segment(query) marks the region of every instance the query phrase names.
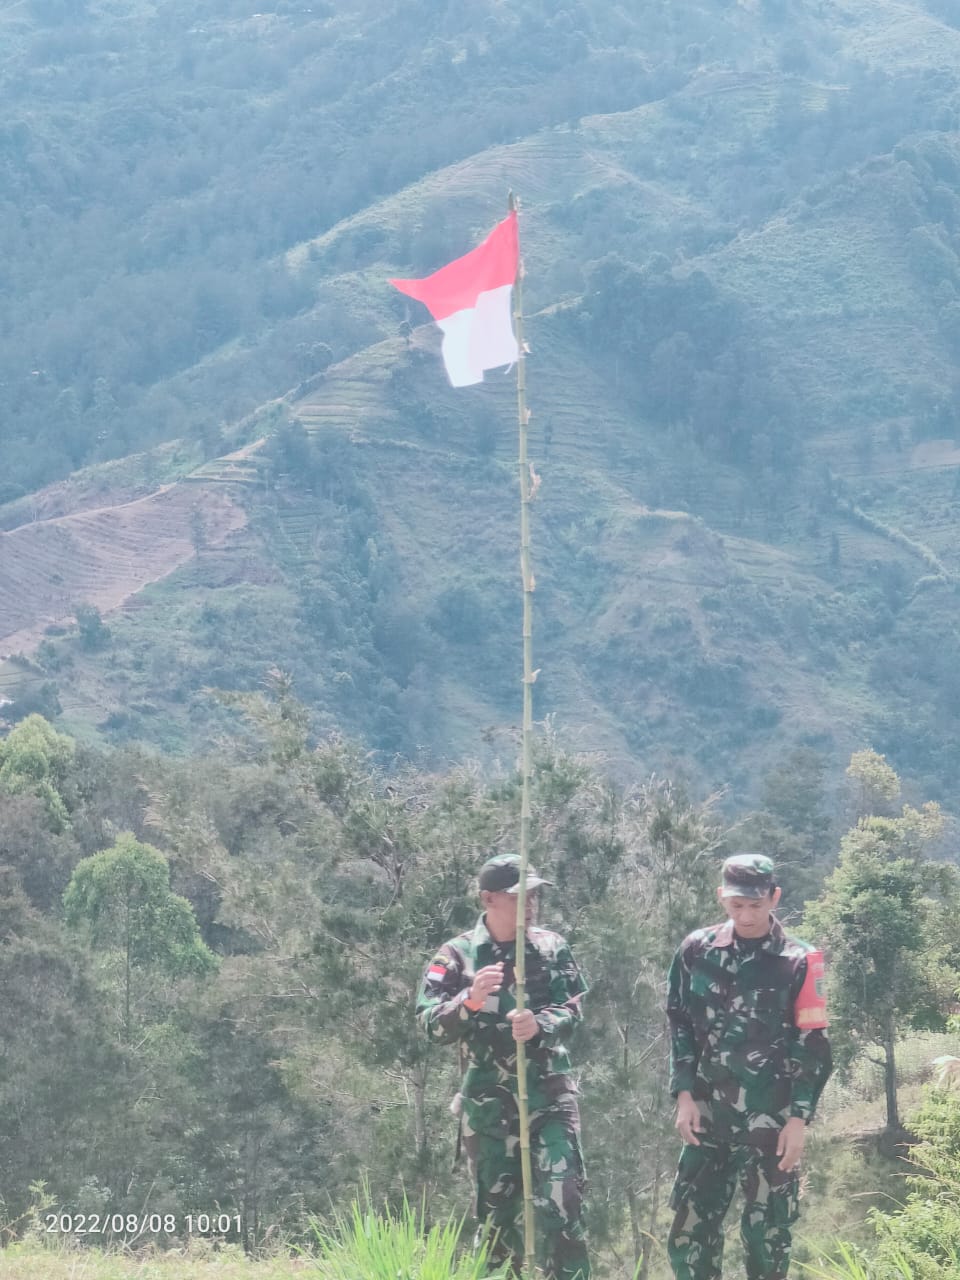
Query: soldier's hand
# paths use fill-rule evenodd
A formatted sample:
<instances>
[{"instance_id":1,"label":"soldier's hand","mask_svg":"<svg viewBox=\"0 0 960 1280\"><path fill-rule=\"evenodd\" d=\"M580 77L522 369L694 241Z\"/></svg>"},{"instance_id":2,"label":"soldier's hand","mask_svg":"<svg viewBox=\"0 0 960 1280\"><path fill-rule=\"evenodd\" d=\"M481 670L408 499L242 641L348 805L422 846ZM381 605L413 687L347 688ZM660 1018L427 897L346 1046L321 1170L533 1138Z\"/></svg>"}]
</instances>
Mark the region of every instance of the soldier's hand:
<instances>
[{"instance_id":1,"label":"soldier's hand","mask_svg":"<svg viewBox=\"0 0 960 1280\"><path fill-rule=\"evenodd\" d=\"M782 1171L789 1172L797 1168L801 1160L804 1148L806 1126L803 1118L793 1117L786 1122L779 1135L776 1153L781 1158L777 1167Z\"/></svg>"},{"instance_id":2,"label":"soldier's hand","mask_svg":"<svg viewBox=\"0 0 960 1280\"><path fill-rule=\"evenodd\" d=\"M697 1104L689 1091L681 1091L678 1095L675 1125L685 1143L695 1146L699 1146L700 1142L696 1134L704 1132L704 1127Z\"/></svg>"},{"instance_id":3,"label":"soldier's hand","mask_svg":"<svg viewBox=\"0 0 960 1280\"><path fill-rule=\"evenodd\" d=\"M503 962L499 962L493 965L487 966L477 971L467 998L474 1004L483 1004L489 995L497 992L501 989L503 974Z\"/></svg>"},{"instance_id":4,"label":"soldier's hand","mask_svg":"<svg viewBox=\"0 0 960 1280\"><path fill-rule=\"evenodd\" d=\"M507 1013L507 1018L512 1022L513 1036L516 1041L525 1042L533 1038L538 1033L539 1029L534 1012L528 1008L522 1011L512 1010Z\"/></svg>"}]
</instances>

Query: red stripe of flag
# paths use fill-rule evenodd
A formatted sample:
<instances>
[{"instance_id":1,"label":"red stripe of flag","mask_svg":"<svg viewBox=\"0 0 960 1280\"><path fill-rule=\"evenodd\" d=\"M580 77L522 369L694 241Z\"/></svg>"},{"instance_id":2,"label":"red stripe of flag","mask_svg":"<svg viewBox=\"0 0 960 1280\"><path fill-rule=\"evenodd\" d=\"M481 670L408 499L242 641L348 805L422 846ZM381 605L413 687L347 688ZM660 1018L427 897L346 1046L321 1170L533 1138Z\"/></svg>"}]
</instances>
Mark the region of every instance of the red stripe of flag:
<instances>
[{"instance_id":1,"label":"red stripe of flag","mask_svg":"<svg viewBox=\"0 0 960 1280\"><path fill-rule=\"evenodd\" d=\"M393 279L389 282L403 293L424 303L435 320L440 321L459 311L474 308L480 294L515 283L519 260L519 245L517 213L513 211L500 222L483 242L470 252L422 279Z\"/></svg>"}]
</instances>

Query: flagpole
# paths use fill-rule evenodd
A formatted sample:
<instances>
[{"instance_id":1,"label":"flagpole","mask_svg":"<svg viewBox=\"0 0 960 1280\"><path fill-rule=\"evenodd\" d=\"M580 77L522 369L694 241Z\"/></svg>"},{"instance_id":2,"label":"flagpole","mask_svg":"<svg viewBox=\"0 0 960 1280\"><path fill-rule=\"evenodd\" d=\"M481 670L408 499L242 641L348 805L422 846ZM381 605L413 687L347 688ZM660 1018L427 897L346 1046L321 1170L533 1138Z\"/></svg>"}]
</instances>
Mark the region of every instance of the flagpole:
<instances>
[{"instance_id":1,"label":"flagpole","mask_svg":"<svg viewBox=\"0 0 960 1280\"><path fill-rule=\"evenodd\" d=\"M529 855L531 816L530 790L532 766L532 688L535 678L532 667L532 598L535 582L531 566L529 508L532 490L527 451L527 429L530 416L526 403L522 284L523 272L522 256L518 255L513 314L518 347L517 370L517 396L519 440L520 525L521 529L520 549L523 602L522 626L523 648L523 706L521 748L522 791L520 829L520 871L517 901L515 960L516 1006L518 1013L525 1008L526 884ZM535 1268L535 1231L527 1081L527 1062L525 1044L517 1041L518 1118L523 1192L524 1274L533 1280ZM512 191L509 196L509 211L517 211L518 203Z\"/></svg>"}]
</instances>

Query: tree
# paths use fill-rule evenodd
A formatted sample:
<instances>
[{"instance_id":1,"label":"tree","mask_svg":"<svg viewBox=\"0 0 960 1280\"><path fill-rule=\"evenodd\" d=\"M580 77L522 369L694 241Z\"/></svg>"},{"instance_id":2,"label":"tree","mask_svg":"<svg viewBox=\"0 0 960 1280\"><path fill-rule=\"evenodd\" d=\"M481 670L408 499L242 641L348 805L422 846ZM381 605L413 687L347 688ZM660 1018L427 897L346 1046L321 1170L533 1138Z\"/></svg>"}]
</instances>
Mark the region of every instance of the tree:
<instances>
[{"instance_id":1,"label":"tree","mask_svg":"<svg viewBox=\"0 0 960 1280\"><path fill-rule=\"evenodd\" d=\"M37 795L26 792L18 795L0 795L0 865L14 872L31 905L47 914L52 914L60 902L73 866L81 854L71 830L52 832L43 802Z\"/></svg>"},{"instance_id":2,"label":"tree","mask_svg":"<svg viewBox=\"0 0 960 1280\"><path fill-rule=\"evenodd\" d=\"M884 757L870 748L853 753L846 771L847 777L859 788L857 814L887 813L900 796L900 779Z\"/></svg>"},{"instance_id":3,"label":"tree","mask_svg":"<svg viewBox=\"0 0 960 1280\"><path fill-rule=\"evenodd\" d=\"M110 638L110 631L103 622L100 611L95 605L84 603L77 606L75 615L78 629L81 647L87 651L94 651L103 648L108 642Z\"/></svg>"},{"instance_id":4,"label":"tree","mask_svg":"<svg viewBox=\"0 0 960 1280\"><path fill-rule=\"evenodd\" d=\"M780 820L789 831L802 838L811 854L818 852L829 825L829 820L824 812L824 794L823 783L825 767L823 756L809 748L800 747L791 751L763 780L762 797L765 808Z\"/></svg>"},{"instance_id":5,"label":"tree","mask_svg":"<svg viewBox=\"0 0 960 1280\"><path fill-rule=\"evenodd\" d=\"M28 792L37 796L44 806L50 827L57 834L69 825L68 805L65 795L76 746L71 738L58 732L39 714L31 714L18 724L0 744L0 788L12 794Z\"/></svg>"},{"instance_id":6,"label":"tree","mask_svg":"<svg viewBox=\"0 0 960 1280\"><path fill-rule=\"evenodd\" d=\"M69 926L85 934L92 945L120 952L122 963L122 1043L131 1042L133 989L137 974L148 978L160 975L175 978L186 975L205 976L216 970L217 960L201 938L190 902L170 891L168 862L160 851L128 834L121 835L113 847L79 862L64 895L65 918Z\"/></svg>"},{"instance_id":7,"label":"tree","mask_svg":"<svg viewBox=\"0 0 960 1280\"><path fill-rule=\"evenodd\" d=\"M68 1199L98 1167L110 1127L109 1115L118 1063L117 1046L111 1042L98 993L84 955L64 934L62 926L29 906L11 870L0 865L0 999L5 1013L0 1078L0 1182L3 1186L5 1224L27 1207L29 1183L38 1179L49 1180Z\"/></svg>"},{"instance_id":8,"label":"tree","mask_svg":"<svg viewBox=\"0 0 960 1280\"><path fill-rule=\"evenodd\" d=\"M921 811L905 805L900 817L863 816L842 839L838 865L828 878L821 896L806 908L805 929L825 947L829 960L828 978L838 1062L847 1064L862 1045L879 1044L883 1056L872 1059L884 1071L887 1131L899 1129L895 1048L898 1034L907 1028L942 1028L958 978L959 949L948 924L960 909L960 881L956 867L924 858L924 850L942 831L944 821L937 805L927 803Z\"/></svg>"}]
</instances>

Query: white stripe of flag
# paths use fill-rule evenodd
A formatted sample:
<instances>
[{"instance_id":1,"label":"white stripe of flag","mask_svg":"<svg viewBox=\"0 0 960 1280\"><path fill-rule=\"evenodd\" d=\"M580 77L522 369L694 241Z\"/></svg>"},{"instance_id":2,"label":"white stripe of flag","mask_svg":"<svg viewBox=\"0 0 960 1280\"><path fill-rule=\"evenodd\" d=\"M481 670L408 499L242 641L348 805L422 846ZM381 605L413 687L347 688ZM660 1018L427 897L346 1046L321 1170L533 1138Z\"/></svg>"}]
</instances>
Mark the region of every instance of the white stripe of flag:
<instances>
[{"instance_id":1,"label":"white stripe of flag","mask_svg":"<svg viewBox=\"0 0 960 1280\"><path fill-rule=\"evenodd\" d=\"M424 303L443 332L442 355L451 384L457 387L482 383L484 371L513 363L518 359L518 346L512 324L511 295L519 264L517 214L513 210L478 247L424 279L389 281L401 292Z\"/></svg>"}]
</instances>

